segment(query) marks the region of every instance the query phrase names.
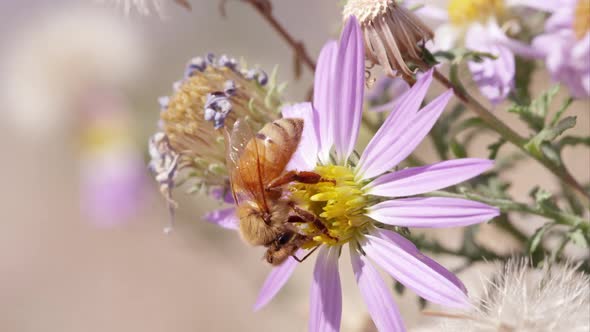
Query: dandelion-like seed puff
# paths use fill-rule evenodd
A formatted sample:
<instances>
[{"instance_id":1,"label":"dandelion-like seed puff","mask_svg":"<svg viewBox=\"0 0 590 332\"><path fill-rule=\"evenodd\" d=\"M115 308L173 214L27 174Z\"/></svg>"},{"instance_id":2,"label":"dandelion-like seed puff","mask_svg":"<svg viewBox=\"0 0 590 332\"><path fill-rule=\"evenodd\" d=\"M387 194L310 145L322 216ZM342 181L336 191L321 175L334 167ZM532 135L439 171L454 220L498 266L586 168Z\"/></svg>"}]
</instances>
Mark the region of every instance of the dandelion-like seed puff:
<instances>
[{"instance_id":1,"label":"dandelion-like seed puff","mask_svg":"<svg viewBox=\"0 0 590 332\"><path fill-rule=\"evenodd\" d=\"M474 304L471 310L457 314L444 314L445 318L437 325L437 330L444 332L458 331L471 332L495 332L499 331L514 332L546 332L555 331L584 332L590 330L590 277L577 270L577 265L567 264L546 264L540 269L532 267L529 261L515 258L508 261L501 269L485 282L484 292L481 297L473 299Z\"/></svg>"},{"instance_id":2,"label":"dandelion-like seed puff","mask_svg":"<svg viewBox=\"0 0 590 332\"><path fill-rule=\"evenodd\" d=\"M122 9L126 15L128 15L135 10L140 14L146 16L153 14L156 14L162 16L165 4L173 2L182 7L190 11L191 6L188 0L98 0L99 2L113 5L118 8Z\"/></svg>"}]
</instances>

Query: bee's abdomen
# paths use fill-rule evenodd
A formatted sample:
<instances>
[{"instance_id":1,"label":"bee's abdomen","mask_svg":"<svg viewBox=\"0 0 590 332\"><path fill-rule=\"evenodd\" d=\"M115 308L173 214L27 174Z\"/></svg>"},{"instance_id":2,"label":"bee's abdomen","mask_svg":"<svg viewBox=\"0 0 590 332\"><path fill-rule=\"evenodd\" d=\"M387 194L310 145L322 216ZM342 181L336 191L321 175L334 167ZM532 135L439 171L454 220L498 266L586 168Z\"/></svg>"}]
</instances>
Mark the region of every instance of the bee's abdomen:
<instances>
[{"instance_id":1,"label":"bee's abdomen","mask_svg":"<svg viewBox=\"0 0 590 332\"><path fill-rule=\"evenodd\" d=\"M266 125L257 133L256 137L258 139L266 144L291 145L297 145L300 141L303 128L303 120L296 118L282 118Z\"/></svg>"}]
</instances>

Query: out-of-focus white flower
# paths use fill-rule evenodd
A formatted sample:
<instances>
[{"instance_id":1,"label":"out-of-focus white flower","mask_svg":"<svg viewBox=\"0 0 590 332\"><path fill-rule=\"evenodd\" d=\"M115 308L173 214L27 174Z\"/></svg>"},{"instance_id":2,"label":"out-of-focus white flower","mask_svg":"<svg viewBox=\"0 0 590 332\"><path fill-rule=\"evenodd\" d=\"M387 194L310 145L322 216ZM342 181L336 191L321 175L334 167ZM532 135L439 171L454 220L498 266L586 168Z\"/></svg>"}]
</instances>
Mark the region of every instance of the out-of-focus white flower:
<instances>
[{"instance_id":1,"label":"out-of-focus white flower","mask_svg":"<svg viewBox=\"0 0 590 332\"><path fill-rule=\"evenodd\" d=\"M13 125L29 136L42 136L65 127L68 121L76 120L77 116L73 113L89 90L97 86L117 89L136 80L145 60L145 53L139 36L124 18L118 18L95 9L76 8L78 9L61 8L35 16L24 22L21 28L17 28L10 43L4 47L5 53L0 63L3 74L0 78L0 88L4 102L2 111L7 112L6 121L13 121Z\"/></svg>"},{"instance_id":2,"label":"out-of-focus white flower","mask_svg":"<svg viewBox=\"0 0 590 332\"><path fill-rule=\"evenodd\" d=\"M164 11L165 3L173 2L183 7L188 10L192 9L191 8L190 3L186 0L97 0L98 2L103 3L109 4L123 10L126 15L130 14L134 11L138 12L141 15L147 16L152 14L156 14L163 17Z\"/></svg>"},{"instance_id":3,"label":"out-of-focus white flower","mask_svg":"<svg viewBox=\"0 0 590 332\"><path fill-rule=\"evenodd\" d=\"M472 310L458 314L440 315L446 317L436 329L438 331L449 332L453 331L472 332L547 332L554 331L585 332L590 330L590 279L587 275L577 271L576 266L570 264L546 266L540 269L532 268L526 260L512 259L490 279L486 281L483 295L476 299Z\"/></svg>"}]
</instances>

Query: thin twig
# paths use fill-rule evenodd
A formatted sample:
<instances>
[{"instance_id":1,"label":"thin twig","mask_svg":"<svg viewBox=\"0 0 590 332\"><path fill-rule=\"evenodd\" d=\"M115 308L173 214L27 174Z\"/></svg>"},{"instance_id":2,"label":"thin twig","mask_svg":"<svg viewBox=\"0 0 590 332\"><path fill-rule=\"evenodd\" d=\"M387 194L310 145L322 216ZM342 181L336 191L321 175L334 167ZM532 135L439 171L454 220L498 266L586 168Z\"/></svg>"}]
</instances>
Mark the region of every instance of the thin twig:
<instances>
[{"instance_id":1,"label":"thin twig","mask_svg":"<svg viewBox=\"0 0 590 332\"><path fill-rule=\"evenodd\" d=\"M290 46L295 53L295 56L307 66L311 72L315 72L316 63L314 61L309 55L306 50L303 42L296 40L274 16L272 12L272 7L269 0L241 0L251 5L271 26Z\"/></svg>"}]
</instances>

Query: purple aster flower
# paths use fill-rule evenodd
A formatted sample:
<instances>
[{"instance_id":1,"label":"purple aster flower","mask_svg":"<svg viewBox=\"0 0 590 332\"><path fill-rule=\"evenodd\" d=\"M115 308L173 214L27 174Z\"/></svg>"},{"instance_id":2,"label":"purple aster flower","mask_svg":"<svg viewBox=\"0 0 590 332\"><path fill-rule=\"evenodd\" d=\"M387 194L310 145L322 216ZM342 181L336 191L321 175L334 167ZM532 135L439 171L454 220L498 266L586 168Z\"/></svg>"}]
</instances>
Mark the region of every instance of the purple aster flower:
<instances>
[{"instance_id":1,"label":"purple aster flower","mask_svg":"<svg viewBox=\"0 0 590 332\"><path fill-rule=\"evenodd\" d=\"M497 59L485 59L481 62L469 62L468 66L475 82L484 96L494 104L504 101L514 87L515 69L515 55L531 58L539 58L539 52L531 47L507 36L505 30L501 26L508 10L516 6L528 6L532 0L514 0L510 1L490 0L450 0L446 10L429 5L419 0L411 0L405 2L407 6L418 8L416 14L440 24L436 30L432 50L449 50L462 44L467 48L479 52L493 54Z\"/></svg>"},{"instance_id":2,"label":"purple aster flower","mask_svg":"<svg viewBox=\"0 0 590 332\"><path fill-rule=\"evenodd\" d=\"M553 13L547 21L544 33L533 40L533 45L542 55L546 62L547 67L554 80L566 84L575 98L590 98L590 4L587 0L557 0L553 8L544 8Z\"/></svg>"},{"instance_id":3,"label":"purple aster flower","mask_svg":"<svg viewBox=\"0 0 590 332\"><path fill-rule=\"evenodd\" d=\"M380 268L425 299L435 303L457 308L469 306L465 287L456 276L423 254L408 240L392 230L398 227L434 228L464 226L484 222L498 215L498 209L484 204L467 200L435 197L408 197L451 186L471 178L492 167L492 161L480 159L459 159L392 172L390 171L409 155L429 132L452 96L451 90L446 92L421 109L421 104L432 80L432 71L423 75L401 99L358 159L354 153L361 121L364 89L364 49L361 30L354 16L347 23L339 43L332 41L325 45L319 57L315 81L313 105L309 103L297 104L283 109L283 116L289 118L303 118L305 124L301 142L287 169L314 171L323 177L335 181L315 184L291 183L289 189L293 199L304 208L320 217L332 237L323 234L312 239L319 248L314 270L310 298L309 331L337 331L340 327L342 299L339 272L339 259L343 246L348 245L356 280L376 326L382 331L405 331L404 326L387 284L381 277L376 267ZM298 263L290 257L286 262L274 269L265 282L255 306L256 310L262 308L275 296L290 277ZM229 212L219 216L217 222L227 226ZM238 224L234 216L231 223Z\"/></svg>"},{"instance_id":4,"label":"purple aster flower","mask_svg":"<svg viewBox=\"0 0 590 332\"><path fill-rule=\"evenodd\" d=\"M130 220L140 210L143 197L142 192L147 180L144 162L140 152L134 145L129 133L130 128L130 114L124 99L112 93L99 91L88 96L83 105L85 109L85 127L82 132L81 180L81 210L96 226L111 226L118 225Z\"/></svg>"}]
</instances>

